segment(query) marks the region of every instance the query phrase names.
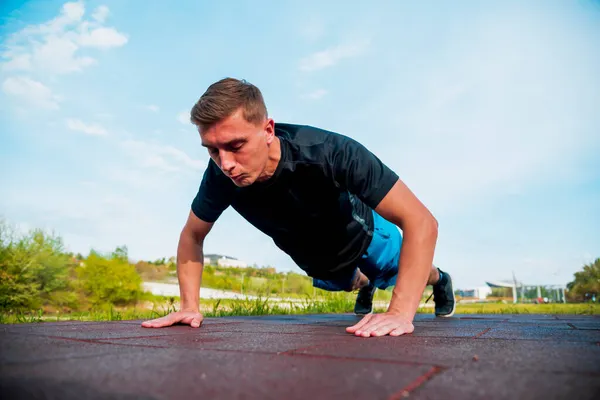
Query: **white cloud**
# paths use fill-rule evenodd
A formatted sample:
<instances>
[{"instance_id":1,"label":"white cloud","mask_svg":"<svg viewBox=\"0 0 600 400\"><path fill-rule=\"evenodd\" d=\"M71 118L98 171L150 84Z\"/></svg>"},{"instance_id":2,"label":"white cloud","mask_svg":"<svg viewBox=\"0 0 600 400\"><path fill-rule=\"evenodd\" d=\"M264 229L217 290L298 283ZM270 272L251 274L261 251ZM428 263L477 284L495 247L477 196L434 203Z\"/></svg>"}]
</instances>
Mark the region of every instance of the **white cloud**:
<instances>
[{"instance_id":1,"label":"white cloud","mask_svg":"<svg viewBox=\"0 0 600 400\"><path fill-rule=\"evenodd\" d=\"M32 56L33 64L37 67L43 66L44 70L51 73L63 74L82 71L83 68L96 64L96 60L88 56L76 56L75 54L79 47L69 38L58 36L49 36L45 39L45 43L41 45L36 45Z\"/></svg>"},{"instance_id":2,"label":"white cloud","mask_svg":"<svg viewBox=\"0 0 600 400\"><path fill-rule=\"evenodd\" d=\"M21 54L13 57L7 62L3 64L3 70L7 71L18 70L31 70L32 66L31 65L31 54Z\"/></svg>"},{"instance_id":3,"label":"white cloud","mask_svg":"<svg viewBox=\"0 0 600 400\"><path fill-rule=\"evenodd\" d=\"M71 2L63 4L63 13L65 17L71 20L80 20L84 14L85 10L83 2Z\"/></svg>"},{"instance_id":4,"label":"white cloud","mask_svg":"<svg viewBox=\"0 0 600 400\"><path fill-rule=\"evenodd\" d=\"M39 25L32 25L25 27L22 31L18 32L12 36L12 39L34 35L39 35L56 34L65 30L65 28L74 24L81 20L85 12L85 8L82 2L73 2L69 3L65 3L62 8L60 15L49 21Z\"/></svg>"},{"instance_id":5,"label":"white cloud","mask_svg":"<svg viewBox=\"0 0 600 400\"><path fill-rule=\"evenodd\" d=\"M159 107L156 105L149 105L145 106L146 109L153 112L157 112L159 111Z\"/></svg>"},{"instance_id":6,"label":"white cloud","mask_svg":"<svg viewBox=\"0 0 600 400\"><path fill-rule=\"evenodd\" d=\"M188 170L192 170L196 171L204 168L206 162L199 160L193 159L183 151L171 146L165 146L155 142L150 142L132 139L121 142L121 145L129 155L136 159L142 167L154 168L168 172L172 172Z\"/></svg>"},{"instance_id":7,"label":"white cloud","mask_svg":"<svg viewBox=\"0 0 600 400\"><path fill-rule=\"evenodd\" d=\"M87 47L106 49L125 45L129 39L125 34L118 32L115 28L102 26L108 14L108 8L104 6L99 7L93 15L93 20L87 21L83 19L85 8L82 2L65 3L59 16L45 23L37 25L30 25L19 31L10 35L5 42L4 50L1 55L4 61L2 66L3 70L24 70L46 74L66 74L80 71L98 62L91 55L81 54L81 50Z\"/></svg>"},{"instance_id":8,"label":"white cloud","mask_svg":"<svg viewBox=\"0 0 600 400\"><path fill-rule=\"evenodd\" d=\"M59 103L60 98L52 93L51 89L39 82L26 77L18 76L5 78L2 87L3 91L7 94L16 97L30 105L33 106L45 109L55 110L59 108Z\"/></svg>"},{"instance_id":9,"label":"white cloud","mask_svg":"<svg viewBox=\"0 0 600 400\"><path fill-rule=\"evenodd\" d=\"M98 7L97 7L92 15L93 19L94 19L100 23L104 23L106 19L110 12L107 6L103 5L102 5Z\"/></svg>"},{"instance_id":10,"label":"white cloud","mask_svg":"<svg viewBox=\"0 0 600 400\"><path fill-rule=\"evenodd\" d=\"M172 146L167 146L163 148L163 152L168 155L170 155L173 159L177 160L181 163L189 168L196 169L200 169L205 166L205 162L200 160L193 159L184 152Z\"/></svg>"},{"instance_id":11,"label":"white cloud","mask_svg":"<svg viewBox=\"0 0 600 400\"><path fill-rule=\"evenodd\" d=\"M300 69L309 72L318 70L333 66L335 65L343 59L359 56L365 52L369 44L369 40L361 40L353 43L345 44L329 48L325 50L314 53L304 58L300 62Z\"/></svg>"},{"instance_id":12,"label":"white cloud","mask_svg":"<svg viewBox=\"0 0 600 400\"><path fill-rule=\"evenodd\" d=\"M67 119L66 124L69 129L80 132L90 135L103 136L108 133L102 126L94 124L87 124L77 119Z\"/></svg>"},{"instance_id":13,"label":"white cloud","mask_svg":"<svg viewBox=\"0 0 600 400\"><path fill-rule=\"evenodd\" d=\"M303 97L310 99L315 100L317 100L321 98L327 94L329 92L326 90L321 88L307 94Z\"/></svg>"},{"instance_id":14,"label":"white cloud","mask_svg":"<svg viewBox=\"0 0 600 400\"><path fill-rule=\"evenodd\" d=\"M184 110L177 114L177 119L180 123L185 124L185 125L190 124L190 112Z\"/></svg>"},{"instance_id":15,"label":"white cloud","mask_svg":"<svg viewBox=\"0 0 600 400\"><path fill-rule=\"evenodd\" d=\"M82 31L77 38L77 42L84 47L92 47L103 48L120 47L127 43L128 39L126 35L120 33L113 28L99 27L88 32L87 24L82 26Z\"/></svg>"}]
</instances>

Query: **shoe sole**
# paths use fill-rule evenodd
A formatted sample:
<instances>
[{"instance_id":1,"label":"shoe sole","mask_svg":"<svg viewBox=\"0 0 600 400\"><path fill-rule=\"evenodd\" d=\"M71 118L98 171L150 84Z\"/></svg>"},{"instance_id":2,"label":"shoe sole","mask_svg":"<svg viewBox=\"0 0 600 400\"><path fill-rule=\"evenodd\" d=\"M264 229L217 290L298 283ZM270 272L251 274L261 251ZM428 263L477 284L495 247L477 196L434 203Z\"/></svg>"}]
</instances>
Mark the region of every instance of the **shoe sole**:
<instances>
[{"instance_id":1,"label":"shoe sole","mask_svg":"<svg viewBox=\"0 0 600 400\"><path fill-rule=\"evenodd\" d=\"M456 301L454 301L454 303L452 311L448 314L442 315L436 314L437 317L445 317L445 318L453 316L455 312L456 308Z\"/></svg>"},{"instance_id":2,"label":"shoe sole","mask_svg":"<svg viewBox=\"0 0 600 400\"><path fill-rule=\"evenodd\" d=\"M354 313L356 315L365 315L372 314L374 309L372 308L367 312L357 312L355 308Z\"/></svg>"}]
</instances>

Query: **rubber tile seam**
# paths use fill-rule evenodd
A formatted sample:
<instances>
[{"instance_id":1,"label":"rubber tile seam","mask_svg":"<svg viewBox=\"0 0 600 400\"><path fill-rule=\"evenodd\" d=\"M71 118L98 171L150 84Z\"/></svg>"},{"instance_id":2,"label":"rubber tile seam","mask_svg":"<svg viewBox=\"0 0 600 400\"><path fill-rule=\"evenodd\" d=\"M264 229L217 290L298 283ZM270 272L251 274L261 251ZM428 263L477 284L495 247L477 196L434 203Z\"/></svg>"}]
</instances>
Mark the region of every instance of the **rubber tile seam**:
<instances>
[{"instance_id":1,"label":"rubber tile seam","mask_svg":"<svg viewBox=\"0 0 600 400\"><path fill-rule=\"evenodd\" d=\"M254 331L248 330L240 331L218 330L213 330L209 332L207 330L206 333L224 333L247 334L274 334L281 335L279 334L286 335L301 335L322 336L350 336L353 334L345 333L338 333L316 332L289 332L267 331Z\"/></svg>"},{"instance_id":2,"label":"rubber tile seam","mask_svg":"<svg viewBox=\"0 0 600 400\"><path fill-rule=\"evenodd\" d=\"M371 362L387 364L403 365L420 366L431 366L433 363L424 363L413 361L405 361L384 359L363 357L339 356L320 354L292 353L285 352L277 353L277 355L292 357L300 357L311 358L326 359L344 361L350 361Z\"/></svg>"},{"instance_id":3,"label":"rubber tile seam","mask_svg":"<svg viewBox=\"0 0 600 400\"><path fill-rule=\"evenodd\" d=\"M490 331L493 328L486 328L486 329L479 333L474 336L473 339L476 339L480 337Z\"/></svg>"},{"instance_id":4,"label":"rubber tile seam","mask_svg":"<svg viewBox=\"0 0 600 400\"><path fill-rule=\"evenodd\" d=\"M92 344L112 345L117 346L139 347L152 348L167 348L167 346L141 345L133 344L120 344L104 341L102 340L114 340L112 339L85 339L65 337L55 336L46 336L49 338L70 341L74 341Z\"/></svg>"},{"instance_id":5,"label":"rubber tile seam","mask_svg":"<svg viewBox=\"0 0 600 400\"><path fill-rule=\"evenodd\" d=\"M427 382L448 368L438 366L434 366L428 371L419 377L399 391L390 396L389 400L399 400L403 398L407 397L413 392L422 386Z\"/></svg>"}]
</instances>

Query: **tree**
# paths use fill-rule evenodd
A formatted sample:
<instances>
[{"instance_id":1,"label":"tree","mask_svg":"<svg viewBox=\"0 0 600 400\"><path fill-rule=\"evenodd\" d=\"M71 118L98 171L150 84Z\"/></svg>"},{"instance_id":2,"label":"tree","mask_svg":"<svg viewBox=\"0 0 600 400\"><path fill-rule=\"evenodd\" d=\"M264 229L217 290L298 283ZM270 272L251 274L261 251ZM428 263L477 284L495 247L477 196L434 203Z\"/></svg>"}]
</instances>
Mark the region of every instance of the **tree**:
<instances>
[{"instance_id":1,"label":"tree","mask_svg":"<svg viewBox=\"0 0 600 400\"><path fill-rule=\"evenodd\" d=\"M118 247L116 251L106 257L94 251L90 252L83 266L79 267L78 272L81 286L86 296L88 296L93 305L97 306L107 304L122 305L131 303L137 300L142 292L142 279L136 271L134 266L127 261L126 247Z\"/></svg>"},{"instance_id":2,"label":"tree","mask_svg":"<svg viewBox=\"0 0 600 400\"><path fill-rule=\"evenodd\" d=\"M566 285L567 287L571 301L588 301L592 300L599 301L600 287L600 258L598 258L592 263L584 265L582 271L576 272L574 275L574 280Z\"/></svg>"},{"instance_id":3,"label":"tree","mask_svg":"<svg viewBox=\"0 0 600 400\"><path fill-rule=\"evenodd\" d=\"M0 225L0 309L6 310L29 309L34 309L46 304L61 306L76 304L76 297L72 292L68 279L69 272L72 265L71 258L65 251L61 238L53 234L48 234L38 229L32 230L19 237L1 220Z\"/></svg>"},{"instance_id":4,"label":"tree","mask_svg":"<svg viewBox=\"0 0 600 400\"><path fill-rule=\"evenodd\" d=\"M32 270L32 283L37 287L39 299L45 304L51 304L57 306L72 306L77 302L76 295L72 292L70 283L68 279L69 272L72 267L72 258L65 250L62 238L54 234L47 234L37 228L31 232L28 242L30 258L33 262L31 266Z\"/></svg>"},{"instance_id":5,"label":"tree","mask_svg":"<svg viewBox=\"0 0 600 400\"><path fill-rule=\"evenodd\" d=\"M125 246L120 246L116 248L114 252L111 255L112 258L124 262L128 262L128 250L127 246L123 245Z\"/></svg>"}]
</instances>

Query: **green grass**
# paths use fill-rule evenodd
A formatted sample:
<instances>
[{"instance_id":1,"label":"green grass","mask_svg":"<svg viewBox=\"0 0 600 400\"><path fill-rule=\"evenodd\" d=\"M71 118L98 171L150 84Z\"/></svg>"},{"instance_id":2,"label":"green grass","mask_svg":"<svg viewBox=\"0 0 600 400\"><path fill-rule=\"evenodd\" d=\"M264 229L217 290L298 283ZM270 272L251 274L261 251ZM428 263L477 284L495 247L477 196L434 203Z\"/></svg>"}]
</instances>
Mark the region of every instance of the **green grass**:
<instances>
[{"instance_id":1,"label":"green grass","mask_svg":"<svg viewBox=\"0 0 600 400\"><path fill-rule=\"evenodd\" d=\"M308 314L331 313L344 313L352 311L354 306L354 300L347 296L340 294L332 294L323 299L314 299L306 297L297 302L271 302L266 298L259 298L251 300L218 300L209 302L210 306L203 306L203 314L208 317L216 317L242 315L265 315L288 314Z\"/></svg>"},{"instance_id":2,"label":"green grass","mask_svg":"<svg viewBox=\"0 0 600 400\"><path fill-rule=\"evenodd\" d=\"M594 304L590 303L582 304L520 304L477 303L473 304L457 304L456 314L552 314L594 315L600 314L600 304ZM418 309L422 313L433 313L433 309Z\"/></svg>"},{"instance_id":3,"label":"green grass","mask_svg":"<svg viewBox=\"0 0 600 400\"><path fill-rule=\"evenodd\" d=\"M333 313L348 313L353 312L355 294L339 292L340 293L330 293L318 299L307 297L297 302L278 303L269 301L268 297L251 300L201 300L201 312L206 317L247 316L266 315L310 314ZM40 310L35 310L30 312L0 313L0 324L30 323L68 321L104 321L141 320L157 318L177 310L176 298L156 298L153 309L131 308L117 308L108 306L87 312L81 312L45 314ZM490 303L477 303L475 304L458 304L456 314L560 314L583 315L600 315L600 304L512 304ZM419 308L418 313L429 314L434 312L433 307ZM376 307L374 312L384 312L386 307Z\"/></svg>"}]
</instances>

